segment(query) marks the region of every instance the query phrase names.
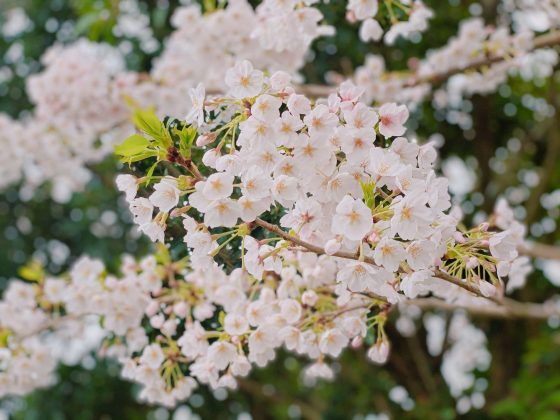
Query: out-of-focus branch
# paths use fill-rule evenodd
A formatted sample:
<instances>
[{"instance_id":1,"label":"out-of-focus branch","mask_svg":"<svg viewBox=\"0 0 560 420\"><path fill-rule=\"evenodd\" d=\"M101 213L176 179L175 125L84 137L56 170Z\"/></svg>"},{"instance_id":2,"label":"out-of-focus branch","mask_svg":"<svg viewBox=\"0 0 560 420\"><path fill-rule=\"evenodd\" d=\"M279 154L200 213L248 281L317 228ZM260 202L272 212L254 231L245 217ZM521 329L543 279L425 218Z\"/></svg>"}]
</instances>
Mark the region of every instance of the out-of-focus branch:
<instances>
[{"instance_id":1,"label":"out-of-focus branch","mask_svg":"<svg viewBox=\"0 0 560 420\"><path fill-rule=\"evenodd\" d=\"M517 248L520 254L535 258L551 259L560 260L560 247L558 246L548 245L534 242L530 242Z\"/></svg>"},{"instance_id":2,"label":"out-of-focus branch","mask_svg":"<svg viewBox=\"0 0 560 420\"><path fill-rule=\"evenodd\" d=\"M541 206L540 199L547 190L549 185L553 178L556 171L558 159L560 158L560 123L558 119L558 112L560 108L560 98L558 98L554 84L551 87L550 101L555 107L555 114L552 118L552 123L545 138L546 146L546 154L542 166L539 171L539 182L533 191L526 205L527 213L526 219L528 226L537 220Z\"/></svg>"},{"instance_id":3,"label":"out-of-focus branch","mask_svg":"<svg viewBox=\"0 0 560 420\"><path fill-rule=\"evenodd\" d=\"M404 301L399 305L411 305L416 306L423 310L432 310L453 311L462 309L470 314L470 315L489 318L512 319L524 318L545 320L554 317L560 317L560 309L553 304L521 303L507 298L504 305L467 305L460 303L450 303L434 298L419 298Z\"/></svg>"},{"instance_id":4,"label":"out-of-focus branch","mask_svg":"<svg viewBox=\"0 0 560 420\"><path fill-rule=\"evenodd\" d=\"M270 395L262 392L262 386L256 382L245 378L237 378L237 382L241 390L259 399L272 401L273 402L285 404L295 404L300 408L305 418L318 420L322 418L322 409L315 407L307 402L302 400L296 399L293 396L283 395L277 391Z\"/></svg>"},{"instance_id":5,"label":"out-of-focus branch","mask_svg":"<svg viewBox=\"0 0 560 420\"><path fill-rule=\"evenodd\" d=\"M412 87L424 84L440 84L444 82L454 75L479 70L489 65L511 59L509 55L501 55L486 56L476 59L465 66L459 67L440 73L436 73L426 76L419 76L412 74L404 84L407 87ZM313 97L324 97L336 91L336 87L326 85L309 84L299 86L297 90L301 93ZM531 50L535 50L560 44L560 31L554 31L534 38Z\"/></svg>"}]
</instances>

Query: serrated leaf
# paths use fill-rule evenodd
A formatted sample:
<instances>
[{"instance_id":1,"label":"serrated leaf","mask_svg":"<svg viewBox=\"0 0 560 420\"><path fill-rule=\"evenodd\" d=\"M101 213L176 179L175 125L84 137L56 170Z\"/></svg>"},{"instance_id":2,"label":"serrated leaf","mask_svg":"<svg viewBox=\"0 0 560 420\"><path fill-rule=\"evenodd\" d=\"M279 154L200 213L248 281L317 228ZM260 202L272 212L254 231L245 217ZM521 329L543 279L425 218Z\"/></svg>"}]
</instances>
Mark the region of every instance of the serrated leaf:
<instances>
[{"instance_id":1,"label":"serrated leaf","mask_svg":"<svg viewBox=\"0 0 560 420\"><path fill-rule=\"evenodd\" d=\"M184 127L181 131L174 127L174 132L179 138L179 151L182 156L188 159L192 158L191 157L191 149L197 134L197 130L194 126Z\"/></svg>"},{"instance_id":2,"label":"serrated leaf","mask_svg":"<svg viewBox=\"0 0 560 420\"><path fill-rule=\"evenodd\" d=\"M364 201L367 206L372 210L375 206L375 190L376 186L374 182L360 182L360 185L362 189L364 196Z\"/></svg>"},{"instance_id":3,"label":"serrated leaf","mask_svg":"<svg viewBox=\"0 0 560 420\"><path fill-rule=\"evenodd\" d=\"M143 153L151 144L150 140L138 134L133 134L126 139L120 144L115 146L115 154L125 157L129 157Z\"/></svg>"},{"instance_id":4,"label":"serrated leaf","mask_svg":"<svg viewBox=\"0 0 560 420\"><path fill-rule=\"evenodd\" d=\"M136 162L152 157L158 156L158 155L157 151L147 151L147 152L134 155L130 157L125 157L121 158L121 161L125 163L131 163Z\"/></svg>"},{"instance_id":5,"label":"serrated leaf","mask_svg":"<svg viewBox=\"0 0 560 420\"><path fill-rule=\"evenodd\" d=\"M164 125L157 115L155 114L153 110L142 110L140 109L135 111L132 117L132 121L137 128L152 137L158 144L165 148L172 146L172 141Z\"/></svg>"}]
</instances>

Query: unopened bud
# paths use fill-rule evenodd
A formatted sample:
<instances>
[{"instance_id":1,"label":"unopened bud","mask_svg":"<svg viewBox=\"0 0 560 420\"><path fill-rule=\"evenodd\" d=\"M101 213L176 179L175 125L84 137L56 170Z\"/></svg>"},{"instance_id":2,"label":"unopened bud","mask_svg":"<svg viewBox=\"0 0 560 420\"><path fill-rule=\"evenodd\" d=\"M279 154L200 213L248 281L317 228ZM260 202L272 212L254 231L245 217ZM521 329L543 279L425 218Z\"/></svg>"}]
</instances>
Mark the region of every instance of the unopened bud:
<instances>
[{"instance_id":1,"label":"unopened bud","mask_svg":"<svg viewBox=\"0 0 560 420\"><path fill-rule=\"evenodd\" d=\"M479 264L479 262L477 258L473 256L467 260L466 266L468 269L472 269L476 268Z\"/></svg>"},{"instance_id":2,"label":"unopened bud","mask_svg":"<svg viewBox=\"0 0 560 420\"><path fill-rule=\"evenodd\" d=\"M177 325L173 319L170 319L163 323L161 330L167 336L171 336L175 334L177 327Z\"/></svg>"},{"instance_id":3,"label":"unopened bud","mask_svg":"<svg viewBox=\"0 0 560 420\"><path fill-rule=\"evenodd\" d=\"M182 301L177 303L173 306L173 312L178 316L182 318L184 318L186 316L188 309L188 307L186 303Z\"/></svg>"},{"instance_id":4,"label":"unopened bud","mask_svg":"<svg viewBox=\"0 0 560 420\"><path fill-rule=\"evenodd\" d=\"M495 286L491 283L486 281L480 281L479 284L479 289L482 295L486 297L492 297L497 295L497 290Z\"/></svg>"},{"instance_id":5,"label":"unopened bud","mask_svg":"<svg viewBox=\"0 0 560 420\"><path fill-rule=\"evenodd\" d=\"M368 236L367 241L371 243L375 243L379 241L379 235L374 231Z\"/></svg>"},{"instance_id":6,"label":"unopened bud","mask_svg":"<svg viewBox=\"0 0 560 420\"><path fill-rule=\"evenodd\" d=\"M463 235L459 232L455 232L453 236L456 241L457 242L462 244L466 242L466 240Z\"/></svg>"},{"instance_id":7,"label":"unopened bud","mask_svg":"<svg viewBox=\"0 0 560 420\"><path fill-rule=\"evenodd\" d=\"M216 133L212 132L199 136L196 141L196 145L199 147L202 147L207 145L213 142L216 138Z\"/></svg>"},{"instance_id":8,"label":"unopened bud","mask_svg":"<svg viewBox=\"0 0 560 420\"><path fill-rule=\"evenodd\" d=\"M361 336L357 336L352 339L351 344L352 348L357 349L362 347L363 343L363 339Z\"/></svg>"},{"instance_id":9,"label":"unopened bud","mask_svg":"<svg viewBox=\"0 0 560 420\"><path fill-rule=\"evenodd\" d=\"M379 364L383 364L387 361L390 349L389 342L385 340L381 340L369 349L367 356L375 363Z\"/></svg>"},{"instance_id":10,"label":"unopened bud","mask_svg":"<svg viewBox=\"0 0 560 420\"><path fill-rule=\"evenodd\" d=\"M324 249L326 254L329 255L333 255L340 250L341 246L341 243L335 239L332 239L326 242Z\"/></svg>"},{"instance_id":11,"label":"unopened bud","mask_svg":"<svg viewBox=\"0 0 560 420\"><path fill-rule=\"evenodd\" d=\"M158 312L159 308L159 302L152 300L148 305L145 311L145 313L148 317L152 317L153 316Z\"/></svg>"},{"instance_id":12,"label":"unopened bud","mask_svg":"<svg viewBox=\"0 0 560 420\"><path fill-rule=\"evenodd\" d=\"M150 320L150 324L153 328L160 329L164 322L164 316L160 314L161 315L156 315L151 317Z\"/></svg>"}]
</instances>

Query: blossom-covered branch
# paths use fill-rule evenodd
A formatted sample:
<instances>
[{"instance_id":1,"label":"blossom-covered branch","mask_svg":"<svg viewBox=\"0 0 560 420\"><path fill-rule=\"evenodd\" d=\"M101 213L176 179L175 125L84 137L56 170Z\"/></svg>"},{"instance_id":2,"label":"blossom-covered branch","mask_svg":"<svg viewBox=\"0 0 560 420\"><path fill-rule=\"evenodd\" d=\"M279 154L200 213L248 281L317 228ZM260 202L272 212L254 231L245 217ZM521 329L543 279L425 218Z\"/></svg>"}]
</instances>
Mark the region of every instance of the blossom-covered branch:
<instances>
[{"instance_id":1,"label":"blossom-covered branch","mask_svg":"<svg viewBox=\"0 0 560 420\"><path fill-rule=\"evenodd\" d=\"M390 72L377 74L375 70L370 76L375 79L381 84L391 82L396 86L391 86L391 90L399 86L405 89L410 89L430 85L434 87L445 82L453 76L460 74L467 74L479 71L485 72L493 64L504 62L511 62L517 55L548 47L552 47L560 44L560 31L556 31L537 36L532 40L524 41L528 44L516 51L496 45L501 41L496 41L492 51L482 47L480 53L470 55L466 50L464 54L470 58L463 60L452 61L450 56L449 68L443 67L434 67L431 72L422 71L422 64L417 70L406 73L398 72L393 76ZM306 84L298 86L297 90L303 94L313 97L325 97L337 90L335 86ZM363 67L363 75L358 75L358 83L367 76L367 65ZM383 64L375 64L382 71ZM481 35L483 30L479 27Z\"/></svg>"}]
</instances>

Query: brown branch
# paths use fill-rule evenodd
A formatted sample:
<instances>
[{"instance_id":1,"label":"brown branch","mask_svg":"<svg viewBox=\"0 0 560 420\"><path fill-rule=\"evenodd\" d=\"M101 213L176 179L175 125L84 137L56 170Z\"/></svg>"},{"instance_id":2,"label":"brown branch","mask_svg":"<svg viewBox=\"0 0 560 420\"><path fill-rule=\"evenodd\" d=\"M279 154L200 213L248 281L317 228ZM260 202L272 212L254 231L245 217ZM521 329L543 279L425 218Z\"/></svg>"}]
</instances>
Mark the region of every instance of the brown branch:
<instances>
[{"instance_id":1,"label":"brown branch","mask_svg":"<svg viewBox=\"0 0 560 420\"><path fill-rule=\"evenodd\" d=\"M483 296L479 289L471 284L461 280L453 276L452 276L445 272L435 268L434 273L436 277L446 281L464 289L475 295L480 297L484 297L489 300L493 301L493 302L498 304L502 304L502 300L496 297L487 297Z\"/></svg>"},{"instance_id":2,"label":"brown branch","mask_svg":"<svg viewBox=\"0 0 560 420\"><path fill-rule=\"evenodd\" d=\"M544 159L539 170L539 182L532 192L526 206L527 213L526 218L526 222L529 226L538 218L540 209L542 209L540 199L547 190L557 171L558 160L560 157L560 123L558 120L558 112L560 108L560 98L555 94L556 90L556 84L552 81L551 86L552 94L550 100L555 106L555 114L552 118L552 124L548 132L548 138L543 139L547 147Z\"/></svg>"},{"instance_id":3,"label":"brown branch","mask_svg":"<svg viewBox=\"0 0 560 420\"><path fill-rule=\"evenodd\" d=\"M482 315L487 317L502 318L522 318L547 319L553 316L560 316L560 312L554 305L530 303L521 303L507 298L489 297L483 296L479 289L472 285L438 269L436 269L433 274L438 278L453 284L466 290L476 296L483 298L494 303L494 305L482 305L478 306L472 305L452 304L433 298L407 300L401 303L415 305L425 309L437 309L448 310L463 309L475 315ZM257 225L291 242L319 255L326 255L324 249L320 247L306 242L286 232L275 225L258 218L254 221ZM336 252L332 256L348 259L360 260L359 254L347 252ZM371 257L364 257L362 260L367 263L375 265L375 263ZM372 299L379 299L379 296L372 296Z\"/></svg>"},{"instance_id":4,"label":"brown branch","mask_svg":"<svg viewBox=\"0 0 560 420\"><path fill-rule=\"evenodd\" d=\"M494 55L481 57L471 62L466 66L454 68L442 73L437 73L427 76L421 77L414 75L404 82L404 87L413 87L424 84L440 84L444 82L454 75L474 71L499 62L505 61L511 58L509 55ZM325 85L308 84L299 86L297 90L305 95L313 97L324 97L336 91L336 87ZM532 47L530 51L560 44L560 31L554 31L534 38Z\"/></svg>"},{"instance_id":5,"label":"brown branch","mask_svg":"<svg viewBox=\"0 0 560 420\"><path fill-rule=\"evenodd\" d=\"M528 244L519 246L518 249L519 253L523 255L535 258L551 259L560 260L560 247L556 246L533 242L526 243Z\"/></svg>"},{"instance_id":6,"label":"brown branch","mask_svg":"<svg viewBox=\"0 0 560 420\"><path fill-rule=\"evenodd\" d=\"M504 302L504 305L467 305L459 303L450 303L434 298L420 298L403 301L398 305L411 305L416 306L423 310L431 310L454 311L460 309L464 310L473 316L490 318L509 319L525 318L545 320L555 316L560 316L560 310L552 304L521 303L508 299Z\"/></svg>"},{"instance_id":7,"label":"brown branch","mask_svg":"<svg viewBox=\"0 0 560 420\"><path fill-rule=\"evenodd\" d=\"M289 241L295 244L303 247L319 255L327 255L324 249L318 246L314 245L302 240L297 237L291 235L277 226L258 218L254 221L257 225L271 232L276 234L284 239ZM355 253L345 252L337 252L331 255L343 258L357 260L359 259L359 255ZM371 264L375 264L372 258L368 257L364 257L364 261Z\"/></svg>"},{"instance_id":8,"label":"brown branch","mask_svg":"<svg viewBox=\"0 0 560 420\"><path fill-rule=\"evenodd\" d=\"M301 246L319 255L327 255L324 249L318 246L309 243L289 234L275 225L267 222L259 218L255 219L256 224L288 241ZM435 270L434 274L439 278L454 284L480 297L485 297L477 288L440 270ZM361 258L357 253L339 251L331 255L333 256L347 259L360 260L369 264L376 265L373 258L365 256ZM500 299L493 297L486 299L488 299L496 303L501 303Z\"/></svg>"}]
</instances>

